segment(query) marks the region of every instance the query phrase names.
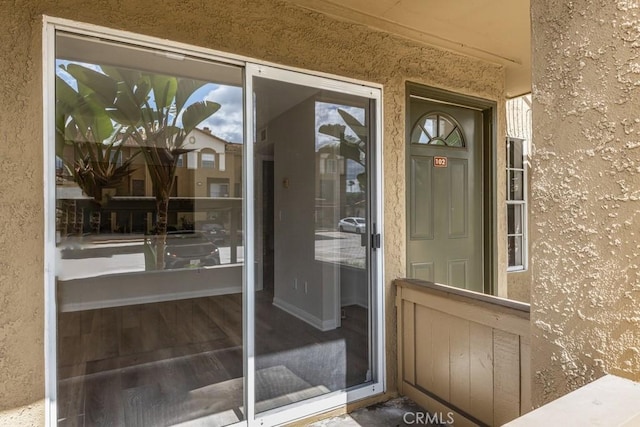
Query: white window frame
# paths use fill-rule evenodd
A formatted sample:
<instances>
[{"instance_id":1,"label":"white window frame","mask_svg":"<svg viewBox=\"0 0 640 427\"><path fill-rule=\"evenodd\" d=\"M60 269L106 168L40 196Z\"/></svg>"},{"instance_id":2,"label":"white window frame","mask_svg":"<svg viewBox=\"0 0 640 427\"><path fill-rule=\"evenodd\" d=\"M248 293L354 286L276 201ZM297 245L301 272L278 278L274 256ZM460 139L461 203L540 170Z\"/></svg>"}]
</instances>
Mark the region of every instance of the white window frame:
<instances>
[{"instance_id":1,"label":"white window frame","mask_svg":"<svg viewBox=\"0 0 640 427\"><path fill-rule=\"evenodd\" d=\"M43 149L45 246L44 250L45 324L45 426L57 426L57 310L55 286L56 282L56 235L55 212L56 201L55 162L55 44L56 32L60 31L165 51L169 54L188 55L221 63L243 67L245 71L244 96L245 134L243 170L243 193L244 227L246 239L244 247L243 313L254 313L255 297L253 290L255 273L254 208L254 172L252 167L255 139L253 110L254 104L252 77L260 76L365 97L375 101L373 112L376 138L372 148L373 153L371 171L383 171L383 132L382 85L330 74L289 67L171 41L45 15L43 19ZM373 297L370 308L375 325L371 325L372 366L375 371L374 382L365 385L330 393L255 415L255 377L254 316L243 322L244 380L245 420L235 424L239 426L256 426L277 425L343 407L349 403L386 392L386 372L384 249L384 234L381 235L381 248L372 252L371 259L375 286L371 291ZM383 173L375 173L376 194L372 194L372 212L380 230L384 230L383 205Z\"/></svg>"},{"instance_id":2,"label":"white window frame","mask_svg":"<svg viewBox=\"0 0 640 427\"><path fill-rule=\"evenodd\" d=\"M229 186L229 181L225 182L214 182L208 183L208 192L207 196L214 198L226 197L230 197ZM212 189L215 188L219 189L214 193L217 195L214 195Z\"/></svg>"},{"instance_id":3,"label":"white window frame","mask_svg":"<svg viewBox=\"0 0 640 427\"><path fill-rule=\"evenodd\" d=\"M215 156L216 158L215 153L205 152L201 152L201 165L200 163L201 168L206 169L215 169L216 161Z\"/></svg>"},{"instance_id":4,"label":"white window frame","mask_svg":"<svg viewBox=\"0 0 640 427\"><path fill-rule=\"evenodd\" d=\"M507 211L506 219L507 221L507 272L520 272L528 270L528 173L528 153L526 141L519 138L507 137L506 141L507 147L506 171L507 187L506 201ZM521 215L522 233L509 234L508 213L508 206L521 206ZM522 190L523 196L522 200L510 200L509 190L510 188L509 180L511 179L511 172L521 172L523 177L522 184L523 188ZM509 265L508 252L509 254L509 243L508 241L510 237L521 237L521 244L522 264ZM514 142L522 143L522 168L509 167L509 162L510 144Z\"/></svg>"}]
</instances>

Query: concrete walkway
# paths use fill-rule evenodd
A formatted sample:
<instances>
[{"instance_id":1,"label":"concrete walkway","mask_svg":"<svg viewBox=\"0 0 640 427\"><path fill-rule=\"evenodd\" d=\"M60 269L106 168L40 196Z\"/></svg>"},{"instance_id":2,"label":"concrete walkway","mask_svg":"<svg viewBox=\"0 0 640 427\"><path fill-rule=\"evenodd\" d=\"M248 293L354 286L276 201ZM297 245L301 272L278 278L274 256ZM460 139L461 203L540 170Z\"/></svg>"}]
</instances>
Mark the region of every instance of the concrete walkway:
<instances>
[{"instance_id":1,"label":"concrete walkway","mask_svg":"<svg viewBox=\"0 0 640 427\"><path fill-rule=\"evenodd\" d=\"M385 402L357 410L349 414L322 420L309 425L312 427L399 427L410 426L414 427L418 425L425 426L438 426L447 424L435 424L426 422L425 410L409 399L405 397L401 397Z\"/></svg>"}]
</instances>

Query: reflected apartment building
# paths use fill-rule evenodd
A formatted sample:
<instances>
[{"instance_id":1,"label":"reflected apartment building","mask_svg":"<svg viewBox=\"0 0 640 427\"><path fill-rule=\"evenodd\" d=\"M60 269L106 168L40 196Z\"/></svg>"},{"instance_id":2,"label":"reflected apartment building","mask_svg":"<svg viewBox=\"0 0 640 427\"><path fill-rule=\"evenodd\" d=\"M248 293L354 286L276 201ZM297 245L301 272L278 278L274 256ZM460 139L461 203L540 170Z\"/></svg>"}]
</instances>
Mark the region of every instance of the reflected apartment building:
<instances>
[{"instance_id":1,"label":"reflected apartment building","mask_svg":"<svg viewBox=\"0 0 640 427\"><path fill-rule=\"evenodd\" d=\"M224 140L214 135L208 127L193 130L186 138L185 153L179 156L169 205L168 224L170 230L201 229L204 224L219 224L229 231L232 225L238 230L240 224L239 211L242 194L242 145ZM69 175L76 162L73 145L66 146L63 159L58 159L58 188L70 196L61 200L59 221L61 230L65 230L69 233L151 233L155 225L155 215L156 209L153 185L144 161L135 142L127 140L120 151L111 153L111 159L104 159L116 168L129 160L130 164L124 177L117 184L102 189L102 198L98 201L86 196Z\"/></svg>"},{"instance_id":2,"label":"reflected apartment building","mask_svg":"<svg viewBox=\"0 0 640 427\"><path fill-rule=\"evenodd\" d=\"M170 230L213 230L212 225L219 225L225 234L233 228L239 230L241 226L242 176L242 144L227 141L213 134L211 129L205 126L201 129L196 129L187 136L186 153L179 156L169 205L168 224ZM153 184L143 158L136 154L139 150L135 142L127 140L118 154L104 160L116 167L131 159L126 175L117 184L102 189L102 196L99 200L88 196L73 179L71 169L75 164L76 151L72 144L65 148L63 157L57 160L58 191L60 191L58 221L62 234L98 233L135 233L148 234L154 231L156 210ZM362 168L354 161L337 154L330 147L316 154L315 174L316 209L315 218L318 229L335 229L340 218L347 216L361 217L365 215L365 200L358 175ZM342 207L339 211L334 214L336 207Z\"/></svg>"}]
</instances>

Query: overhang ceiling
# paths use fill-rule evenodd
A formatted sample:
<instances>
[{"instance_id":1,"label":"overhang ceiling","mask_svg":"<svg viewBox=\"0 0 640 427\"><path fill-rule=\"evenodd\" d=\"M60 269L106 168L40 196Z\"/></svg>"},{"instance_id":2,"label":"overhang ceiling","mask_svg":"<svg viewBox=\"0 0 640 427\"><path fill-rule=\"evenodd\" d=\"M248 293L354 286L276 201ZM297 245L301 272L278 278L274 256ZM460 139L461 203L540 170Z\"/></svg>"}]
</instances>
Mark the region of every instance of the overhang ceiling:
<instances>
[{"instance_id":1,"label":"overhang ceiling","mask_svg":"<svg viewBox=\"0 0 640 427\"><path fill-rule=\"evenodd\" d=\"M531 91L530 5L529 0L288 0L291 2L312 10L414 40L424 44L435 46L502 65L506 68L506 95L511 98Z\"/></svg>"}]
</instances>

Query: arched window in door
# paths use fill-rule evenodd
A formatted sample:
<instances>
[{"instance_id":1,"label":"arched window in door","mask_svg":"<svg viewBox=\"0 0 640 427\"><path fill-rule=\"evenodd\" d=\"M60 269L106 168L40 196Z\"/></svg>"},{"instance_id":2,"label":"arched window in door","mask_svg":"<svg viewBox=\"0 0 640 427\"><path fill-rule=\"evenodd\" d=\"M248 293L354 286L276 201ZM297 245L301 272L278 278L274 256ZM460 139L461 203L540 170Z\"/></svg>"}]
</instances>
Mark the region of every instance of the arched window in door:
<instances>
[{"instance_id":1,"label":"arched window in door","mask_svg":"<svg viewBox=\"0 0 640 427\"><path fill-rule=\"evenodd\" d=\"M419 118L413 127L411 135L411 143L416 144L441 145L443 146L464 148L466 146L463 134L461 129L457 122L449 115L442 113L427 113Z\"/></svg>"}]
</instances>

